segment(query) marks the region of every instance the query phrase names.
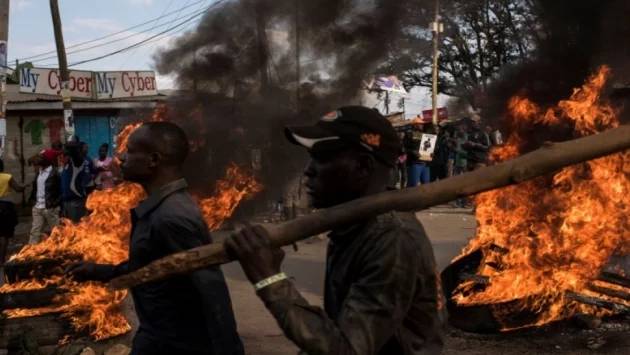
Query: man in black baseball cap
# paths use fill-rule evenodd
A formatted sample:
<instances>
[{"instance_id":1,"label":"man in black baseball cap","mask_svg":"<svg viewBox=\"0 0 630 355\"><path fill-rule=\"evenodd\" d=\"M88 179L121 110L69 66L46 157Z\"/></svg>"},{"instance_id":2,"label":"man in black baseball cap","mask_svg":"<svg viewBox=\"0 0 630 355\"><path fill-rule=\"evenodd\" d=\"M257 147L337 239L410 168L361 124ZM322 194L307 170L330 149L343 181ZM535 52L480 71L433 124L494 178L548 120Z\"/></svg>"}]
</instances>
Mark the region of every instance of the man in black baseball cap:
<instances>
[{"instance_id":1,"label":"man in black baseball cap","mask_svg":"<svg viewBox=\"0 0 630 355\"><path fill-rule=\"evenodd\" d=\"M307 354L345 354L368 355L439 354L442 350L446 320L435 260L430 242L423 228L412 213L389 213L331 231L327 257L324 310L310 305L300 294L280 268L284 255L281 249L270 247L268 232L261 226L249 227L231 236L224 244L229 253L239 260L244 271L259 296L276 319L287 337ZM307 191L315 208L327 208L387 190L390 172L400 151L400 138L385 117L372 109L352 106L340 108L325 115L312 125L287 127L285 132L289 140L308 149L312 159L305 169Z\"/></svg>"},{"instance_id":2,"label":"man in black baseball cap","mask_svg":"<svg viewBox=\"0 0 630 355\"><path fill-rule=\"evenodd\" d=\"M324 116L319 121L310 125L286 127L285 132L288 140L294 144L301 145L313 152L339 151L353 146L360 147L369 152L383 164L394 168L401 148L401 141L397 133L391 124L385 117L375 110L360 106L349 106L333 111Z\"/></svg>"}]
</instances>

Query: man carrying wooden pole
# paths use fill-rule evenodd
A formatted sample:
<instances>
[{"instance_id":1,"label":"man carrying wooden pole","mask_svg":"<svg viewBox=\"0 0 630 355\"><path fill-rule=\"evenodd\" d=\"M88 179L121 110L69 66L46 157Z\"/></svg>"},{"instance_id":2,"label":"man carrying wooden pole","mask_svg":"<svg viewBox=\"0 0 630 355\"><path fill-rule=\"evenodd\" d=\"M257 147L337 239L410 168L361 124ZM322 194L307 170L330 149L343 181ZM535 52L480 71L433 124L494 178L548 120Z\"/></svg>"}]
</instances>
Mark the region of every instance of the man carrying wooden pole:
<instances>
[{"instance_id":1,"label":"man carrying wooden pole","mask_svg":"<svg viewBox=\"0 0 630 355\"><path fill-rule=\"evenodd\" d=\"M363 354L367 355L440 354L443 346L446 318L432 246L425 231L412 212L391 213L375 216L334 229L329 235L330 241L327 260L324 310L310 305L300 294L280 269L284 254L281 249L270 245L268 232L261 226L245 228L225 241L226 250L237 258L258 295L278 322L287 337L307 354ZM341 108L323 117L314 125L290 127L286 130L287 138L293 143L305 147L311 155L311 161L305 171L307 189L315 208L327 208L360 198L386 191L389 183L390 171L394 168L401 146L400 138L388 120L378 112L366 107L355 106Z\"/></svg>"}]
</instances>

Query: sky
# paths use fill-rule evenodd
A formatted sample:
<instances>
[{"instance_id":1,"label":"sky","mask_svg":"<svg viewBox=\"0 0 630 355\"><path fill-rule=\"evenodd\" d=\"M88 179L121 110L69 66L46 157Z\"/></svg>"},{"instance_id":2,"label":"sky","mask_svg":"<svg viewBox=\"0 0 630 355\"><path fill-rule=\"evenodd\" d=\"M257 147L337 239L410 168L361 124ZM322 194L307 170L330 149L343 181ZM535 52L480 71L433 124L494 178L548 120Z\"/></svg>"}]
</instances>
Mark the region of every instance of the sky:
<instances>
[{"instance_id":1,"label":"sky","mask_svg":"<svg viewBox=\"0 0 630 355\"><path fill-rule=\"evenodd\" d=\"M193 16L212 4L217 0L58 0L68 63L72 69L95 71L154 70L152 56L158 48L169 45L174 38L195 26L200 16ZM10 7L8 53L8 66L15 67L15 59L32 61L35 67L58 68L50 9L48 0L10 0ZM431 98L429 92L423 89L412 90L411 99L406 101L406 110L409 117L413 117L423 109L431 109ZM74 66L72 64L106 55L148 39L147 44L98 60ZM169 77L157 76L158 89L172 89L172 81ZM381 108L376 99L369 98L364 104ZM395 101L390 106L390 111L398 111ZM447 98L440 96L440 106L444 104ZM94 40L111 34L115 35L99 40ZM172 30L164 34L159 33L171 29ZM94 42L81 44L88 41Z\"/></svg>"}]
</instances>

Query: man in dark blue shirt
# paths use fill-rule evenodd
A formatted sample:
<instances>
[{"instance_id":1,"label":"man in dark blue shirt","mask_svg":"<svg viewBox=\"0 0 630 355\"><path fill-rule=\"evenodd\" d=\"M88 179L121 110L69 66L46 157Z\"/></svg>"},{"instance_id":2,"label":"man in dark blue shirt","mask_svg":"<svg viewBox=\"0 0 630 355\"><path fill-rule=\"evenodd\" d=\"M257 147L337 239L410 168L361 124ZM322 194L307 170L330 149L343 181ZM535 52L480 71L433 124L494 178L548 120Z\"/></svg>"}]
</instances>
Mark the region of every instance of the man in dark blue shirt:
<instances>
[{"instance_id":1,"label":"man in dark blue shirt","mask_svg":"<svg viewBox=\"0 0 630 355\"><path fill-rule=\"evenodd\" d=\"M86 213L86 199L87 195L85 189L85 158L81 150L81 144L77 141L71 141L65 144L63 154L68 158L63 167L62 176L62 204L63 208L61 216L69 219L77 223Z\"/></svg>"},{"instance_id":2,"label":"man in dark blue shirt","mask_svg":"<svg viewBox=\"0 0 630 355\"><path fill-rule=\"evenodd\" d=\"M127 144L127 151L121 158L121 171L125 180L141 184L149 197L131 211L132 223L130 243L129 260L119 265L99 265L90 262L72 266L67 273L78 281L96 281L107 282L113 278L140 268L159 258L196 247L211 243L210 233L199 209L186 190L187 184L179 172L188 152L188 140L181 128L171 122L150 122L142 125L131 134ZM236 326L226 282L219 267L209 267L190 274L132 287L131 292L140 324L132 345L132 355L243 355L244 351Z\"/></svg>"},{"instance_id":3,"label":"man in dark blue shirt","mask_svg":"<svg viewBox=\"0 0 630 355\"><path fill-rule=\"evenodd\" d=\"M87 195L94 191L96 187L94 183L94 179L102 169L95 169L93 162L89 155L89 145L85 142L81 142L81 149L84 156L85 163L84 164L84 168L85 172L84 177L84 184Z\"/></svg>"}]
</instances>

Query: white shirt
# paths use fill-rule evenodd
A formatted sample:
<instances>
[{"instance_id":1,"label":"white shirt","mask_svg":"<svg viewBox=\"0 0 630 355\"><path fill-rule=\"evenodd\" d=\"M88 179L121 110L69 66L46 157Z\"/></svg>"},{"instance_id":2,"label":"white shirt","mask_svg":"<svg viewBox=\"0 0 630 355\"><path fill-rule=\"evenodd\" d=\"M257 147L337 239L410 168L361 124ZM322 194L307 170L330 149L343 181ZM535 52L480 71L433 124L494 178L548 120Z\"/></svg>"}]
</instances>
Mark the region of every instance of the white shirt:
<instances>
[{"instance_id":1,"label":"white shirt","mask_svg":"<svg viewBox=\"0 0 630 355\"><path fill-rule=\"evenodd\" d=\"M41 171L37 178L37 190L36 203L35 207L39 209L46 209L45 192L45 183L50 174L52 170L52 166L49 167Z\"/></svg>"}]
</instances>

